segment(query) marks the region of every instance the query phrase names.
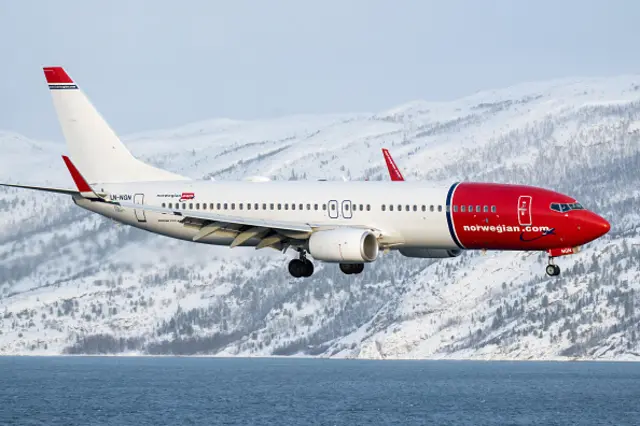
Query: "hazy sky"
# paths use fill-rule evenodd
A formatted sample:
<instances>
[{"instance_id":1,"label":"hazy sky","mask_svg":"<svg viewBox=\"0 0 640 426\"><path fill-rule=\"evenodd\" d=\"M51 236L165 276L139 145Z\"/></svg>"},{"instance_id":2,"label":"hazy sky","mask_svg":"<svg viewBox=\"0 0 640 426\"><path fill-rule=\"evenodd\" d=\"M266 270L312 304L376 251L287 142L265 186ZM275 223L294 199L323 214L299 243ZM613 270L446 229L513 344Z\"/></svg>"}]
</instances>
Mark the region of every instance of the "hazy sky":
<instances>
[{"instance_id":1,"label":"hazy sky","mask_svg":"<svg viewBox=\"0 0 640 426\"><path fill-rule=\"evenodd\" d=\"M380 111L414 99L449 100L481 90L527 81L570 76L589 76L637 73L640 69L640 1L452 0L321 0L259 1L120 0L98 1L76 0L35 1L0 0L0 130L13 130L35 138L62 139L41 70L43 65L63 65L119 134L169 127L212 117L257 118L297 113Z\"/></svg>"}]
</instances>

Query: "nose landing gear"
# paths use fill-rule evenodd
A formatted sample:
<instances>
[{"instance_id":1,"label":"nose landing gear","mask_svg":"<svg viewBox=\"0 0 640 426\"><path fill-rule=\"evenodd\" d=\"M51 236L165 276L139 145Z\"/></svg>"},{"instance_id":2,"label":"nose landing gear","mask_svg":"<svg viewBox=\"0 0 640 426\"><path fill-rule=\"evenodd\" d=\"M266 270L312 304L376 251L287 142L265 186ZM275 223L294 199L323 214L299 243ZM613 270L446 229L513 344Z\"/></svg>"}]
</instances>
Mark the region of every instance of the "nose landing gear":
<instances>
[{"instance_id":1,"label":"nose landing gear","mask_svg":"<svg viewBox=\"0 0 640 426\"><path fill-rule=\"evenodd\" d=\"M299 250L299 259L294 259L289 262L288 269L291 275L295 278L305 277L310 277L314 271L314 267L312 262L307 259L305 250Z\"/></svg>"},{"instance_id":2,"label":"nose landing gear","mask_svg":"<svg viewBox=\"0 0 640 426\"><path fill-rule=\"evenodd\" d=\"M559 266L554 264L554 257L550 256L546 270L547 275L552 276L556 276L560 275L560 270Z\"/></svg>"},{"instance_id":3,"label":"nose landing gear","mask_svg":"<svg viewBox=\"0 0 640 426\"><path fill-rule=\"evenodd\" d=\"M546 273L550 276L558 276L560 273L560 267L554 264L548 264L546 268Z\"/></svg>"}]
</instances>

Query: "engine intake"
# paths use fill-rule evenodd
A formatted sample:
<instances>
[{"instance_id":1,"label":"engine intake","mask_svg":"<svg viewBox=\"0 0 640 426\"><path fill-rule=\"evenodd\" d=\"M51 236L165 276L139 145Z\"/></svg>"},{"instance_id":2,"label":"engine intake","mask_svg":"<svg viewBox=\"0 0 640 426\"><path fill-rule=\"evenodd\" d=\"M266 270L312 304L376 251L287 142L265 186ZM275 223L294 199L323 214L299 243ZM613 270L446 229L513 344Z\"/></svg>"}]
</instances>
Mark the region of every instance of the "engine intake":
<instances>
[{"instance_id":1,"label":"engine intake","mask_svg":"<svg viewBox=\"0 0 640 426\"><path fill-rule=\"evenodd\" d=\"M377 238L371 231L353 228L340 228L331 230L319 231L312 234L309 239L309 252L315 259L327 262L354 263L371 262L377 259L379 248Z\"/></svg>"},{"instance_id":2,"label":"engine intake","mask_svg":"<svg viewBox=\"0 0 640 426\"><path fill-rule=\"evenodd\" d=\"M450 258L459 256L462 254L462 250L456 249L439 249L417 248L404 248L399 250L401 254L407 257L418 258Z\"/></svg>"}]
</instances>

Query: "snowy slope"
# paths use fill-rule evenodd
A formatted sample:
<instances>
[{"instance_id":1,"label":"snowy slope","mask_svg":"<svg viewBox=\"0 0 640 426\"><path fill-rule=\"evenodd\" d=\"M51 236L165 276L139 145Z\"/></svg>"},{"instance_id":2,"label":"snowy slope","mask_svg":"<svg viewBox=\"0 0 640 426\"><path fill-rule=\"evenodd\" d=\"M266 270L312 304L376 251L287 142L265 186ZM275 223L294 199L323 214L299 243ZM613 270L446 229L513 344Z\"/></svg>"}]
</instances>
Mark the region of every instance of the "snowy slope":
<instances>
[{"instance_id":1,"label":"snowy slope","mask_svg":"<svg viewBox=\"0 0 640 426\"><path fill-rule=\"evenodd\" d=\"M614 227L608 236L583 248L580 254L559 260L564 275L553 280L544 275L545 256L535 253L471 253L449 260L406 259L396 253L384 256L360 276L343 276L335 265L319 265L312 280L292 280L285 271L288 257L275 252L210 247L173 240L128 228L76 208L67 197L0 188L0 354L81 353L170 353L226 355L300 355L375 358L414 358L547 359L570 358L629 359L639 357L640 291L640 76L624 76L615 78L550 81L479 93L453 102L439 103L418 101L377 113L287 117L258 121L213 120L125 137L126 143L138 157L193 178L236 179L257 175L280 179L388 179L380 148L389 147L407 179L446 182L469 180L529 183L553 188L578 197L583 204L609 218ZM64 144L31 140L19 135L0 132L0 181L73 187L59 155L65 151Z\"/></svg>"}]
</instances>

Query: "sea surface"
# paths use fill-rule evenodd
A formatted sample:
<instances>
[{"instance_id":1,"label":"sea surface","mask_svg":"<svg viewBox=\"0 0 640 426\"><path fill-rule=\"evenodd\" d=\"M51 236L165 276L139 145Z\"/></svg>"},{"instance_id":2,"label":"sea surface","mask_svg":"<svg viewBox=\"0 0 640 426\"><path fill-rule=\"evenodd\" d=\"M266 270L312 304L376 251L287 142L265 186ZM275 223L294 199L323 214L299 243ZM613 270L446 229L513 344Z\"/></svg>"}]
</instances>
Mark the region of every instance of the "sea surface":
<instances>
[{"instance_id":1,"label":"sea surface","mask_svg":"<svg viewBox=\"0 0 640 426\"><path fill-rule=\"evenodd\" d=\"M230 359L210 358L152 357L0 357L0 425L377 425L640 425L640 363L557 362L386 361L273 358Z\"/></svg>"}]
</instances>

